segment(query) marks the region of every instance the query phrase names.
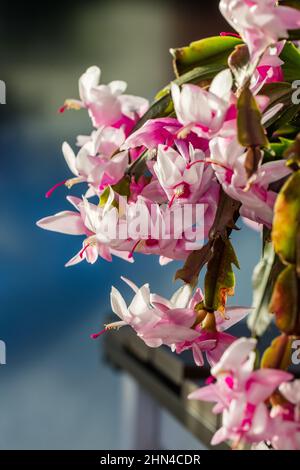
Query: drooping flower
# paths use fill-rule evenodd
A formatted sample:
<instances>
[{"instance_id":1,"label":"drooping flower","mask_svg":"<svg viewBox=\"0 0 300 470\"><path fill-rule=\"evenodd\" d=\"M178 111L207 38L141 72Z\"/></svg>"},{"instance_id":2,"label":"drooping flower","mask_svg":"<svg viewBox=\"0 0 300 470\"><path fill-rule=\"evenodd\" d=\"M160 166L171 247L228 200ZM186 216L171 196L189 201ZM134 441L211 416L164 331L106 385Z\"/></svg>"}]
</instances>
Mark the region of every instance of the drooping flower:
<instances>
[{"instance_id":1,"label":"drooping flower","mask_svg":"<svg viewBox=\"0 0 300 470\"><path fill-rule=\"evenodd\" d=\"M148 101L140 97L123 94L126 90L127 86L126 82L118 80L110 82L108 85L99 84L101 74L101 70L97 66L93 66L88 68L84 74L79 78L79 90L80 100L67 99L61 111L68 109L74 109L87 108L90 116L95 127L108 126L119 127L123 125L126 130L131 130L135 122L148 108Z\"/></svg>"},{"instance_id":2,"label":"drooping flower","mask_svg":"<svg viewBox=\"0 0 300 470\"><path fill-rule=\"evenodd\" d=\"M170 301L159 295L150 293L149 285L147 283L139 289L130 281L123 279L136 293L128 308L120 293L113 287L111 297L112 308L122 321L116 323L117 327L128 325L132 327L148 346L157 347L163 344L170 346L172 350L179 354L191 348L196 364L200 366L204 365L203 352L211 363L215 363L217 358L221 357L224 351L236 338L222 332L243 318L250 309L240 307L226 309L226 318L216 312L218 330L210 333L199 325L197 326L199 314L195 310L196 305L203 301L202 291L198 288L192 296L192 288L188 284L177 290ZM112 328L116 325L113 323L106 328Z\"/></svg>"},{"instance_id":3,"label":"drooping flower","mask_svg":"<svg viewBox=\"0 0 300 470\"><path fill-rule=\"evenodd\" d=\"M216 445L225 440L231 440L236 446L241 440L252 443L271 439L273 430L273 422L265 402L282 383L292 379L293 375L285 371L274 369L266 369L254 370L256 339L240 338L230 345L226 350L220 360L211 370L212 376L216 381L190 394L189 398L216 403L213 410L216 414L223 412L222 427L213 435L212 444Z\"/></svg>"},{"instance_id":4,"label":"drooping flower","mask_svg":"<svg viewBox=\"0 0 300 470\"><path fill-rule=\"evenodd\" d=\"M86 182L89 186L87 196L98 194L108 185L113 185L119 182L123 178L128 162L128 155L126 151L118 152L119 147L124 141L125 135L122 129L117 129L110 127L103 127L93 132L90 138L86 139L76 155L68 143L64 142L62 148L63 155L68 166L74 177L61 182L66 185L69 189L75 184ZM50 196L60 183L52 188L47 192L46 197Z\"/></svg>"},{"instance_id":5,"label":"drooping flower","mask_svg":"<svg viewBox=\"0 0 300 470\"><path fill-rule=\"evenodd\" d=\"M37 223L39 227L49 230L70 234L86 235L82 249L67 263L68 267L85 259L89 262L96 262L98 255L110 262L112 254L133 261L133 253L153 254L171 259L186 259L192 248L204 242L202 224L198 229L194 229L195 220L192 213L190 219L186 217L183 222L181 208L174 209L167 206L156 203L141 196L137 196L136 200L129 203L125 198L115 193L109 185L109 194L104 206L90 203L86 198L82 199L71 197L67 198L79 212L65 211L42 219Z\"/></svg>"},{"instance_id":6,"label":"drooping flower","mask_svg":"<svg viewBox=\"0 0 300 470\"><path fill-rule=\"evenodd\" d=\"M194 310L188 307L189 300L191 295L189 285L185 286L175 293L174 297L168 302L164 299L156 295L150 293L149 285L145 284L140 288L127 279L123 278L135 292L134 297L128 307L119 291L113 287L111 293L111 304L113 312L122 320L116 324L117 327L129 325L135 330L140 338L150 347L158 347L164 344L170 346L179 341L190 340L194 339L198 334L191 328L194 322L195 316ZM160 308L155 305L161 301L164 307ZM113 328L115 324L111 324L106 328Z\"/></svg>"},{"instance_id":7,"label":"drooping flower","mask_svg":"<svg viewBox=\"0 0 300 470\"><path fill-rule=\"evenodd\" d=\"M224 137L217 137L211 140L210 144L211 160L217 162L213 166L217 178L223 189L228 195L242 203L240 214L255 222L261 223L271 227L273 216L273 208L277 194L269 188L270 184L290 174L290 170L287 167L284 160L270 162L263 164L259 167L253 182L249 186L245 167L246 151L237 141L235 134L233 132L232 136Z\"/></svg>"},{"instance_id":8,"label":"drooping flower","mask_svg":"<svg viewBox=\"0 0 300 470\"><path fill-rule=\"evenodd\" d=\"M125 135L122 130L109 127L105 128L104 127L92 132L91 136L81 136L80 144L81 148L76 155L68 143L64 142L62 148L63 155L68 166L74 177L65 180L55 185L46 193L46 197L50 197L53 192L58 186L65 185L69 188L78 183L87 182L90 187L94 187L94 191L91 191L91 195L99 193L99 189L103 189L105 180L109 174L109 183L114 184L122 178L126 167L128 163L128 155L124 152L115 153L124 140Z\"/></svg>"},{"instance_id":9,"label":"drooping flower","mask_svg":"<svg viewBox=\"0 0 300 470\"><path fill-rule=\"evenodd\" d=\"M279 39L283 39L288 37L288 30L296 29L300 27L300 11L289 7L279 5L279 7L274 0L220 0L220 11L229 23L241 36L248 46L253 60L257 60L261 54L265 51L268 46L275 45Z\"/></svg>"},{"instance_id":10,"label":"drooping flower","mask_svg":"<svg viewBox=\"0 0 300 470\"><path fill-rule=\"evenodd\" d=\"M96 262L99 256L108 261L112 261L112 255L120 257L128 261L132 261L129 256L133 243L126 240L112 240L107 237L106 227L116 225L118 218L117 209L113 207L108 210L109 203L103 207L99 207L79 198L68 196L67 200L74 206L77 211L64 211L42 219L37 222L38 226L43 229L71 235L84 235L85 237L81 248L77 254L66 263L67 267L77 264L84 260L92 264Z\"/></svg>"}]
</instances>

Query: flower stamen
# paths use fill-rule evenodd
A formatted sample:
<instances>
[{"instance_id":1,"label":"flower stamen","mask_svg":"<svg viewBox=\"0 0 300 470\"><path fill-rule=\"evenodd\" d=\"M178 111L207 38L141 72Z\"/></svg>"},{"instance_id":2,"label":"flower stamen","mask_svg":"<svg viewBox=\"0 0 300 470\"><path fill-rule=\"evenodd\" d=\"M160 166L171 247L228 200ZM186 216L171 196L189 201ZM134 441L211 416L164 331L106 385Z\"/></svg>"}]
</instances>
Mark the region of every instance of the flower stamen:
<instances>
[{"instance_id":1,"label":"flower stamen","mask_svg":"<svg viewBox=\"0 0 300 470\"><path fill-rule=\"evenodd\" d=\"M59 113L63 113L67 110L71 110L69 109L75 110L79 110L83 107L82 106L79 101L71 100L67 100L63 103L65 104L59 108L58 111Z\"/></svg>"},{"instance_id":2,"label":"flower stamen","mask_svg":"<svg viewBox=\"0 0 300 470\"><path fill-rule=\"evenodd\" d=\"M96 339L98 338L108 331L113 330L119 330L121 327L126 325L127 324L123 321L119 321L104 325L104 329L97 333L89 335L91 339Z\"/></svg>"},{"instance_id":3,"label":"flower stamen","mask_svg":"<svg viewBox=\"0 0 300 470\"><path fill-rule=\"evenodd\" d=\"M65 181L65 186L69 189L71 189L73 185L77 184L83 181L81 180L83 179L76 177L74 178L72 178Z\"/></svg>"}]
</instances>

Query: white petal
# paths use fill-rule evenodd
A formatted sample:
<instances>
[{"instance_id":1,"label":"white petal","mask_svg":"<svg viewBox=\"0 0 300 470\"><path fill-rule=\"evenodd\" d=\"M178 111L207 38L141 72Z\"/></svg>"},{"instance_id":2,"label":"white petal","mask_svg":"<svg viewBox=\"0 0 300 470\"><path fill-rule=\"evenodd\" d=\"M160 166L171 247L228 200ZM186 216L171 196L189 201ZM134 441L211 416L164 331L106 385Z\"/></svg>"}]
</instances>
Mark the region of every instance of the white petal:
<instances>
[{"instance_id":1,"label":"white petal","mask_svg":"<svg viewBox=\"0 0 300 470\"><path fill-rule=\"evenodd\" d=\"M139 289L135 283L134 283L130 280L125 277L121 276L121 279L136 293L137 293Z\"/></svg>"},{"instance_id":2,"label":"white petal","mask_svg":"<svg viewBox=\"0 0 300 470\"><path fill-rule=\"evenodd\" d=\"M112 93L116 95L119 95L125 92L127 87L127 83L124 81L118 80L117 80L110 82L108 85Z\"/></svg>"},{"instance_id":3,"label":"white petal","mask_svg":"<svg viewBox=\"0 0 300 470\"><path fill-rule=\"evenodd\" d=\"M84 207L85 215L85 224L92 232L96 233L100 212L99 214L98 207L93 204L89 203L87 199L83 198Z\"/></svg>"},{"instance_id":4,"label":"white petal","mask_svg":"<svg viewBox=\"0 0 300 470\"><path fill-rule=\"evenodd\" d=\"M91 96L90 95L91 89L97 86L100 80L101 72L100 68L96 66L90 66L86 71L80 78L79 81L79 92L81 100L86 103L90 100Z\"/></svg>"},{"instance_id":5,"label":"white petal","mask_svg":"<svg viewBox=\"0 0 300 470\"><path fill-rule=\"evenodd\" d=\"M128 321L129 314L126 303L124 299L118 290L113 286L112 286L110 298L111 300L111 306L113 311L121 320Z\"/></svg>"},{"instance_id":6,"label":"white petal","mask_svg":"<svg viewBox=\"0 0 300 470\"><path fill-rule=\"evenodd\" d=\"M76 176L78 176L78 171L76 165L76 158L74 153L72 149L68 143L66 142L64 142L62 146L62 151L66 162L71 172Z\"/></svg>"},{"instance_id":7,"label":"white petal","mask_svg":"<svg viewBox=\"0 0 300 470\"><path fill-rule=\"evenodd\" d=\"M77 254L68 261L65 265L65 267L70 267L79 263L83 261L84 257L81 257L80 254L82 250L80 250Z\"/></svg>"},{"instance_id":8,"label":"white petal","mask_svg":"<svg viewBox=\"0 0 300 470\"><path fill-rule=\"evenodd\" d=\"M211 84L210 88L210 92L221 98L226 99L224 100L228 99L228 95L230 94L233 84L233 78L230 69L227 69L223 71L216 75Z\"/></svg>"},{"instance_id":9,"label":"white petal","mask_svg":"<svg viewBox=\"0 0 300 470\"><path fill-rule=\"evenodd\" d=\"M173 295L170 300L170 301L174 307L175 306L178 308L185 308L187 307L192 295L192 289L190 285L189 284L185 284L179 288Z\"/></svg>"},{"instance_id":10,"label":"white petal","mask_svg":"<svg viewBox=\"0 0 300 470\"><path fill-rule=\"evenodd\" d=\"M66 198L70 204L72 204L74 208L78 210L79 212L79 208L82 203L82 199L74 196L68 195Z\"/></svg>"},{"instance_id":11,"label":"white petal","mask_svg":"<svg viewBox=\"0 0 300 470\"><path fill-rule=\"evenodd\" d=\"M83 222L80 214L75 212L69 211L64 211L56 214L52 216L46 217L42 219L37 222L37 226L43 229L71 235L79 235L86 234L86 228Z\"/></svg>"},{"instance_id":12,"label":"white petal","mask_svg":"<svg viewBox=\"0 0 300 470\"><path fill-rule=\"evenodd\" d=\"M218 331L224 331L228 329L243 319L252 309L251 307L230 307L226 308L225 317L226 317L224 320L224 315L219 312L216 312L216 318L218 329Z\"/></svg>"},{"instance_id":13,"label":"white petal","mask_svg":"<svg viewBox=\"0 0 300 470\"><path fill-rule=\"evenodd\" d=\"M137 316L141 315L145 312L146 312L151 309L150 302L150 293L149 284L144 284L138 291L134 297L129 307L129 311L135 316Z\"/></svg>"},{"instance_id":14,"label":"white petal","mask_svg":"<svg viewBox=\"0 0 300 470\"><path fill-rule=\"evenodd\" d=\"M223 370L238 370L241 366L246 360L249 355L255 347L257 342L254 338L239 338L227 348L219 362L211 369L211 373L215 376L219 374Z\"/></svg>"},{"instance_id":15,"label":"white petal","mask_svg":"<svg viewBox=\"0 0 300 470\"><path fill-rule=\"evenodd\" d=\"M299 379L288 383L286 382L280 385L279 389L286 399L290 401L291 403L296 404L300 404L300 381Z\"/></svg>"}]
</instances>

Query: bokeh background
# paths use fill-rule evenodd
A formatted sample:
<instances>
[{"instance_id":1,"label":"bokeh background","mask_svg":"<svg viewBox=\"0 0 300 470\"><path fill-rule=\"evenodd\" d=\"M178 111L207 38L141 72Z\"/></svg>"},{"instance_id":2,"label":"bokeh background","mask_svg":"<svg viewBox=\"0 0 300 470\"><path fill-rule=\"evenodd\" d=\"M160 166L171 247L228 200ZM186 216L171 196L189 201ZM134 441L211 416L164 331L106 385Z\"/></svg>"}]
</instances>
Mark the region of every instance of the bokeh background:
<instances>
[{"instance_id":1,"label":"bokeh background","mask_svg":"<svg viewBox=\"0 0 300 470\"><path fill-rule=\"evenodd\" d=\"M0 367L0 449L113 449L125 446L121 423L122 408L121 377L102 360L101 341L96 342L89 339L89 334L98 330L109 310L109 291L112 283L129 295L128 289L121 285L120 274L125 275L139 284L150 280L152 290L167 296L177 287L171 283L176 264L160 268L157 259L137 256L134 265L115 259L112 265L101 260L94 266L83 263L68 270L63 265L78 249L81 239L42 231L34 225L39 218L68 208L66 188L59 188L48 201L44 196L46 190L69 175L61 153L61 145L64 139L74 146L76 135L91 132L91 125L85 111L56 114L66 97L78 97L78 78L89 65L100 65L104 83L114 79L127 80L129 92L150 98L173 77L169 49L227 29L218 11L218 1L202 2L166 0L156 1L112 0L106 1L94 0L46 1L39 5L30 1L18 3L2 1L0 20L0 77L7 85L7 105L0 105L0 150L1 154L0 187L1 226L0 235L0 338L7 344L7 365ZM251 273L259 255L260 236L244 227L242 234L234 235L234 241L242 268L239 273L236 297L231 301L237 304L251 304ZM194 448L198 445L188 433L177 442L175 424L168 428L168 448Z\"/></svg>"}]
</instances>

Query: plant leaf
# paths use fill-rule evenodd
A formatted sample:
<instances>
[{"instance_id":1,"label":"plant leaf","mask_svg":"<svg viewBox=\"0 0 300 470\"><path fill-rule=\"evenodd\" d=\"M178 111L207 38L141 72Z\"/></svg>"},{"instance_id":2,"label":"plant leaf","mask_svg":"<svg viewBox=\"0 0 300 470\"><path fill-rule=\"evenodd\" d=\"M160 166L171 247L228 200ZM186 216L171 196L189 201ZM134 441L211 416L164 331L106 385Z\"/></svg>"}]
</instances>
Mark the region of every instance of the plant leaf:
<instances>
[{"instance_id":1,"label":"plant leaf","mask_svg":"<svg viewBox=\"0 0 300 470\"><path fill-rule=\"evenodd\" d=\"M245 169L248 179L254 174L256 173L261 162L263 157L263 153L262 150L258 147L249 147L246 153L246 156L244 164Z\"/></svg>"},{"instance_id":2,"label":"plant leaf","mask_svg":"<svg viewBox=\"0 0 300 470\"><path fill-rule=\"evenodd\" d=\"M291 354L292 350L291 347L293 339L284 334L282 334L274 339L269 347L265 351L262 358L261 363L261 367L264 368L282 369L285 370L289 367L291 360Z\"/></svg>"},{"instance_id":3,"label":"plant leaf","mask_svg":"<svg viewBox=\"0 0 300 470\"><path fill-rule=\"evenodd\" d=\"M235 223L239 216L239 209L241 205L239 201L233 199L224 192L222 188L221 189L220 197L216 214L214 221L209 233L209 239L211 240L220 236L224 239L228 237L228 229L236 229Z\"/></svg>"},{"instance_id":4,"label":"plant leaf","mask_svg":"<svg viewBox=\"0 0 300 470\"><path fill-rule=\"evenodd\" d=\"M283 157L287 158L286 153L292 146L295 142L294 140L288 139L283 137L279 137L279 142L276 142L270 143L270 148L268 149L264 149L263 163L269 162L271 161L282 160ZM300 158L300 153L299 156Z\"/></svg>"},{"instance_id":5,"label":"plant leaf","mask_svg":"<svg viewBox=\"0 0 300 470\"><path fill-rule=\"evenodd\" d=\"M295 140L291 141L287 139L285 139L285 143L289 144L283 153L284 158L288 159L287 160L287 164L291 169L298 170L300 167L300 134L298 134Z\"/></svg>"},{"instance_id":6,"label":"plant leaf","mask_svg":"<svg viewBox=\"0 0 300 470\"><path fill-rule=\"evenodd\" d=\"M200 272L203 267L208 261L211 255L211 243L210 241L199 250L193 251L188 257L185 262L183 267L177 271L175 275L174 280L180 279L194 287L197 285Z\"/></svg>"},{"instance_id":7,"label":"plant leaf","mask_svg":"<svg viewBox=\"0 0 300 470\"><path fill-rule=\"evenodd\" d=\"M285 81L292 82L299 79L300 56L300 52L298 48L291 42L287 41L280 55L280 59L283 60L284 64L282 66Z\"/></svg>"},{"instance_id":8,"label":"plant leaf","mask_svg":"<svg viewBox=\"0 0 300 470\"><path fill-rule=\"evenodd\" d=\"M136 181L143 175L147 168L146 163L148 159L149 161L152 157L153 159L152 151L146 149L136 160L131 163L127 169L127 174L129 177L133 175L134 175Z\"/></svg>"},{"instance_id":9,"label":"plant leaf","mask_svg":"<svg viewBox=\"0 0 300 470\"><path fill-rule=\"evenodd\" d=\"M201 66L213 64L220 64L226 66L230 54L236 45L242 44L242 40L232 36L214 36L216 37L211 37L192 42L189 46L169 50L173 57L174 70L177 77L197 66Z\"/></svg>"},{"instance_id":10,"label":"plant leaf","mask_svg":"<svg viewBox=\"0 0 300 470\"><path fill-rule=\"evenodd\" d=\"M272 234L272 239L275 251L279 256L283 263L296 263L297 234L299 230L300 212L300 170L297 170L286 182L283 186L276 200L274 208L274 214Z\"/></svg>"},{"instance_id":11,"label":"plant leaf","mask_svg":"<svg viewBox=\"0 0 300 470\"><path fill-rule=\"evenodd\" d=\"M252 284L253 282L253 298L252 305L254 309L248 316L247 322L248 326L251 331L253 336L262 336L265 332L272 320L272 315L270 314L269 305L275 280L282 268L282 266L275 254L272 243L265 243L264 253L262 258L253 271Z\"/></svg>"},{"instance_id":12,"label":"plant leaf","mask_svg":"<svg viewBox=\"0 0 300 470\"><path fill-rule=\"evenodd\" d=\"M119 182L112 186L113 191L123 196L129 197L130 193L130 180L129 176L124 176Z\"/></svg>"},{"instance_id":13,"label":"plant leaf","mask_svg":"<svg viewBox=\"0 0 300 470\"><path fill-rule=\"evenodd\" d=\"M234 264L238 269L239 266L237 258L231 243L228 239L224 240L220 237L214 240L212 251L212 255L207 265L207 270L205 278L205 308L209 311L219 311L224 312L228 294L230 296L234 295L235 277L232 266Z\"/></svg>"},{"instance_id":14,"label":"plant leaf","mask_svg":"<svg viewBox=\"0 0 300 470\"><path fill-rule=\"evenodd\" d=\"M220 237L224 240L227 239L232 229L236 228L235 223L239 216L239 211L240 203L237 201L231 198L221 189L221 192L218 207L212 228L211 229L209 235L209 242L200 250L192 252L188 257L183 267L176 272L175 276L175 280L180 279L187 283L190 283L193 287L197 284L199 275L202 268L209 260L212 255L212 248L215 239Z\"/></svg>"},{"instance_id":15,"label":"plant leaf","mask_svg":"<svg viewBox=\"0 0 300 470\"><path fill-rule=\"evenodd\" d=\"M278 328L283 332L287 334L300 334L297 330L297 323L299 323L298 316L298 280L295 266L289 265L280 273L276 281L271 300L269 308L271 312L275 314L275 321Z\"/></svg>"},{"instance_id":16,"label":"plant leaf","mask_svg":"<svg viewBox=\"0 0 300 470\"><path fill-rule=\"evenodd\" d=\"M257 105L256 101L248 87L245 87L241 92L237 102L238 112L237 124L238 126L238 138L241 145L245 147L268 147L269 143L265 133L264 128L261 123L261 114Z\"/></svg>"},{"instance_id":17,"label":"plant leaf","mask_svg":"<svg viewBox=\"0 0 300 470\"><path fill-rule=\"evenodd\" d=\"M276 131L280 131L282 128L290 123L293 124L293 122L297 117L300 111L300 104L286 104L288 105L283 105L281 109L273 116L266 122L264 124L267 129L268 127L268 131L272 135L276 135ZM296 131L297 133L297 128Z\"/></svg>"},{"instance_id":18,"label":"plant leaf","mask_svg":"<svg viewBox=\"0 0 300 470\"><path fill-rule=\"evenodd\" d=\"M271 135L285 126L295 119L300 110L300 104L293 104L292 96L295 91L292 87L290 83L284 82L277 82L264 85L261 91L262 95L268 96L269 102L265 112L269 111L271 109L275 106L281 104L282 106L276 113L275 115L271 116L268 120L263 123L265 127Z\"/></svg>"},{"instance_id":19,"label":"plant leaf","mask_svg":"<svg viewBox=\"0 0 300 470\"><path fill-rule=\"evenodd\" d=\"M292 88L290 83L284 82L274 82L272 83L268 83L263 86L261 90L261 94L268 97L269 101L267 109L269 109L280 102L287 103L291 101Z\"/></svg>"}]
</instances>

